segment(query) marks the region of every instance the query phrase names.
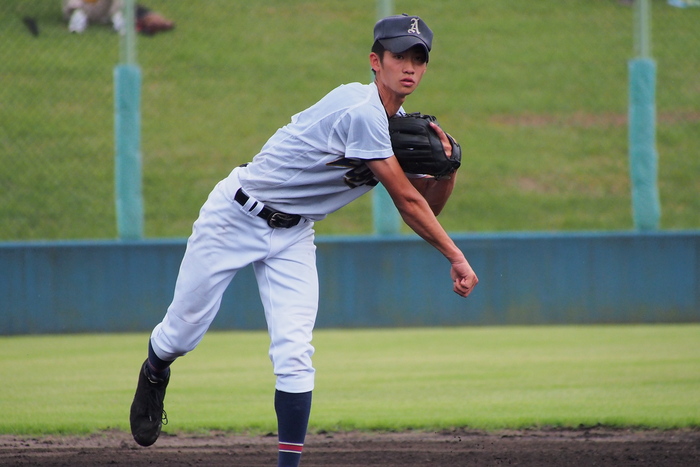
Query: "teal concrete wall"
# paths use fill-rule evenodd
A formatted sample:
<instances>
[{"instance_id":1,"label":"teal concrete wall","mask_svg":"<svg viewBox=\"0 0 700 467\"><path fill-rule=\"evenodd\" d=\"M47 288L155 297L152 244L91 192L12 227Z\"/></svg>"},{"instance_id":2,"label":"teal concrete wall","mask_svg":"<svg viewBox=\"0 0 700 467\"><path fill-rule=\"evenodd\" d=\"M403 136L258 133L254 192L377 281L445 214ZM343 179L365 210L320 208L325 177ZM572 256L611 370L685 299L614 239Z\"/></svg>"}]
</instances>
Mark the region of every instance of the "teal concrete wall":
<instances>
[{"instance_id":1,"label":"teal concrete wall","mask_svg":"<svg viewBox=\"0 0 700 467\"><path fill-rule=\"evenodd\" d=\"M700 231L655 233L487 234L452 235L480 277L480 284L467 300L452 293L448 262L430 246L415 236L324 238L317 239L321 298L317 327L434 326L527 324L632 323L700 322ZM161 319L169 303L186 240L151 241L128 241L0 243L0 335L53 333L149 331ZM226 293L213 329L265 329L264 319L252 270L246 269L236 277Z\"/></svg>"}]
</instances>

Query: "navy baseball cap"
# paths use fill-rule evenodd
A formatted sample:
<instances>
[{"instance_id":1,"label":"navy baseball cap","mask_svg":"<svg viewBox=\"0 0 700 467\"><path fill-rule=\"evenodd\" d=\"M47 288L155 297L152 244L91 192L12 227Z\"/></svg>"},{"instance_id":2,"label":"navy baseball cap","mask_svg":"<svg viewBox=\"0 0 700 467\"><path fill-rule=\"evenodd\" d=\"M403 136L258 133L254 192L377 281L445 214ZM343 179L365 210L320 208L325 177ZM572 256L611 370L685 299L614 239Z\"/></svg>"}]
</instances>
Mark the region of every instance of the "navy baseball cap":
<instances>
[{"instance_id":1,"label":"navy baseball cap","mask_svg":"<svg viewBox=\"0 0 700 467\"><path fill-rule=\"evenodd\" d=\"M419 16L402 15L390 16L380 20L375 24L374 31L374 37L375 41L379 41L385 49L393 53L400 53L405 51L416 45L422 46L425 50L427 57L431 49L433 36L433 32L431 30Z\"/></svg>"}]
</instances>

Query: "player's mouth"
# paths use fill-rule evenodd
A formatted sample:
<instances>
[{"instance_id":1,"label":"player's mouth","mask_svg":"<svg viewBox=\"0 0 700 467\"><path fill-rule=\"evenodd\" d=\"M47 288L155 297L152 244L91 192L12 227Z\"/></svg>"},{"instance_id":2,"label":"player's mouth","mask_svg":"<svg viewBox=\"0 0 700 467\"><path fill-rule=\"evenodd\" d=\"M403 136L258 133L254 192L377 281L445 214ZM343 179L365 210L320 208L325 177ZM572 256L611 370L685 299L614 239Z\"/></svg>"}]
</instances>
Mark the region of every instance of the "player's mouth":
<instances>
[{"instance_id":1,"label":"player's mouth","mask_svg":"<svg viewBox=\"0 0 700 467\"><path fill-rule=\"evenodd\" d=\"M406 78L401 80L401 83L405 86L411 87L412 86L415 84L415 81L409 78Z\"/></svg>"}]
</instances>

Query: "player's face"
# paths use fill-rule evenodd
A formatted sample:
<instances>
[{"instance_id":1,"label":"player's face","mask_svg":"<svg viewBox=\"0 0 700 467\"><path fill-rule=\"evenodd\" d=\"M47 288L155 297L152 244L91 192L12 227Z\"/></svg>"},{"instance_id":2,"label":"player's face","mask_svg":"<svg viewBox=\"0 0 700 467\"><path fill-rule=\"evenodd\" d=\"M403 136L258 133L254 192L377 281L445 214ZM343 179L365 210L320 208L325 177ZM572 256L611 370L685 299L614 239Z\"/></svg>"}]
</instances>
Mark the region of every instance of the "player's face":
<instances>
[{"instance_id":1,"label":"player's face","mask_svg":"<svg viewBox=\"0 0 700 467\"><path fill-rule=\"evenodd\" d=\"M377 77L386 88L388 88L398 95L404 97L412 93L418 86L427 68L427 58L425 52L421 47L418 46L401 53L393 53L385 50L383 59L379 64L379 69L377 72Z\"/></svg>"}]
</instances>

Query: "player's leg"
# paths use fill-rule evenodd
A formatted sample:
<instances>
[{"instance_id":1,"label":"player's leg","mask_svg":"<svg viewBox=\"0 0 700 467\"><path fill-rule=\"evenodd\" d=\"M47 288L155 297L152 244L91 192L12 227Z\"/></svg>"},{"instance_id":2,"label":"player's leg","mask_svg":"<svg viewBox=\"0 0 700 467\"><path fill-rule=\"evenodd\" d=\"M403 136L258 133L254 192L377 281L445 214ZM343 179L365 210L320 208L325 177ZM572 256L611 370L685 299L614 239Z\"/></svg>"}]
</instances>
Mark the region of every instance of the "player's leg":
<instances>
[{"instance_id":1,"label":"player's leg","mask_svg":"<svg viewBox=\"0 0 700 467\"><path fill-rule=\"evenodd\" d=\"M269 252L265 237L270 228L254 221L231 203L220 183L210 195L194 225L179 271L173 299L163 320L153 330L149 343L148 357L139 374L139 381L132 405L130 417L132 433L137 443L146 446L153 444L159 436L162 423L168 421L164 415L163 402L168 381L170 364L177 358L193 350L201 340L218 312L223 294L237 271ZM245 247L239 246L243 238L247 239Z\"/></svg>"},{"instance_id":2,"label":"player's leg","mask_svg":"<svg viewBox=\"0 0 700 467\"><path fill-rule=\"evenodd\" d=\"M178 274L173 299L162 322L157 325L151 334L151 344L156 356L164 362L172 361L193 350L202 339L219 310L224 292L235 275L240 269L266 257L270 251L270 228L263 219L245 213L241 205L232 200L231 192L235 192L238 185L229 188L225 180L217 185L201 209L193 228Z\"/></svg>"},{"instance_id":3,"label":"player's leg","mask_svg":"<svg viewBox=\"0 0 700 467\"><path fill-rule=\"evenodd\" d=\"M275 237L286 242L292 241L291 246L283 246L278 254L254 265L255 272L266 316L271 341L269 353L277 379L275 395L275 408L278 420L279 451L278 466L295 466L299 463L307 429L311 405L311 396L314 383L314 370L311 360L314 350L311 341L318 305L318 284L312 228L304 225L301 229L277 230L273 232L272 247L276 245Z\"/></svg>"},{"instance_id":4,"label":"player's leg","mask_svg":"<svg viewBox=\"0 0 700 467\"><path fill-rule=\"evenodd\" d=\"M278 422L278 467L297 467L300 461L308 425L312 399L312 392L292 393L276 390L275 392L274 405Z\"/></svg>"}]
</instances>

